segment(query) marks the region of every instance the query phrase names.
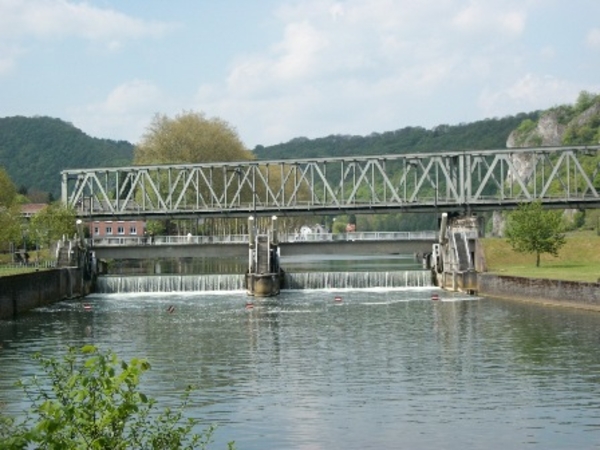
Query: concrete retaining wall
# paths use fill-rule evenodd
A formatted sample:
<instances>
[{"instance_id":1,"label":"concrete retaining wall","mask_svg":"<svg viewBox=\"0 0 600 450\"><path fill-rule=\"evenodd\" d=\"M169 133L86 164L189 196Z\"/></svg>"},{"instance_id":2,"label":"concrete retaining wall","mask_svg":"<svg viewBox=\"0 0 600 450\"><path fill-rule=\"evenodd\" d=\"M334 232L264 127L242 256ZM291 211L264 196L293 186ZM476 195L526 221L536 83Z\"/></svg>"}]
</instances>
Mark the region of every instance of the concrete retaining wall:
<instances>
[{"instance_id":1,"label":"concrete retaining wall","mask_svg":"<svg viewBox=\"0 0 600 450\"><path fill-rule=\"evenodd\" d=\"M600 310L600 283L577 282L542 279L534 279L509 276L501 276L484 273L479 273L478 278L478 293L485 296L497 297L545 303L596 310Z\"/></svg>"},{"instance_id":2,"label":"concrete retaining wall","mask_svg":"<svg viewBox=\"0 0 600 450\"><path fill-rule=\"evenodd\" d=\"M83 294L81 271L76 268L61 268L11 276L0 277L0 319L9 319L34 308L44 306L68 298L77 297Z\"/></svg>"}]
</instances>

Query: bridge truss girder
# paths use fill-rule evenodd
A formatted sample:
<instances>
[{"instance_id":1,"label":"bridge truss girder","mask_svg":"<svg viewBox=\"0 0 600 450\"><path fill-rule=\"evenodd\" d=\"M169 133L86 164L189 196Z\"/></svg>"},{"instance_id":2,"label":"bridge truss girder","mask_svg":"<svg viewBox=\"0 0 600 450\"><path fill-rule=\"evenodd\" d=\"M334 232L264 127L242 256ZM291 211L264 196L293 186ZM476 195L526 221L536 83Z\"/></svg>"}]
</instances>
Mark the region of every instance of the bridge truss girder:
<instances>
[{"instance_id":1,"label":"bridge truss girder","mask_svg":"<svg viewBox=\"0 0 600 450\"><path fill-rule=\"evenodd\" d=\"M189 164L66 170L62 172L62 202L76 210L79 217L91 217L98 219L241 217L252 215L284 215L397 212L480 211L514 207L521 203L538 200L551 207L568 208L600 208L600 146L583 147L563 147L367 156L361 157L236 162L205 164Z\"/></svg>"}]
</instances>

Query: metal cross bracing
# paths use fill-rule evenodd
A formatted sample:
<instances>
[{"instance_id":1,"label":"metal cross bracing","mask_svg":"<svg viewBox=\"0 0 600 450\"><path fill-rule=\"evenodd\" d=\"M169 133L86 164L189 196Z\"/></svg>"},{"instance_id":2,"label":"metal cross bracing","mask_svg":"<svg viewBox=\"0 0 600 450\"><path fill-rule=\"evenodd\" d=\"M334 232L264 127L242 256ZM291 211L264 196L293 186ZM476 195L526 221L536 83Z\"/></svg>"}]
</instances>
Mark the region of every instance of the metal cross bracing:
<instances>
[{"instance_id":1,"label":"metal cross bracing","mask_svg":"<svg viewBox=\"0 0 600 450\"><path fill-rule=\"evenodd\" d=\"M204 164L182 164L70 170L62 171L62 202L76 210L78 216L102 219L232 217L247 216L358 213L457 211L465 212L513 208L521 203L539 199L549 207L588 208L600 207L600 146L580 146L498 150L424 153L335 158L235 162Z\"/></svg>"}]
</instances>

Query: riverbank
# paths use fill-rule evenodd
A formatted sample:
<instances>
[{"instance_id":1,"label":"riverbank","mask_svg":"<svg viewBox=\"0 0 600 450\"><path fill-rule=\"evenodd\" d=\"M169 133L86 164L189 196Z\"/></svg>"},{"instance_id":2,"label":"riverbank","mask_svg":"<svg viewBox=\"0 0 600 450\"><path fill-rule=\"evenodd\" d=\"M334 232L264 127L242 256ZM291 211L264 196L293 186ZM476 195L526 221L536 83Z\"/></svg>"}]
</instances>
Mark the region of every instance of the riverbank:
<instances>
[{"instance_id":1,"label":"riverbank","mask_svg":"<svg viewBox=\"0 0 600 450\"><path fill-rule=\"evenodd\" d=\"M596 281L600 280L600 237L595 233L579 233L567 237L567 241L557 257L543 254L540 267L535 267L535 255L518 253L513 250L505 239L487 238L480 241L486 263L487 272L478 274L478 292L482 295L499 298L600 311L600 284Z\"/></svg>"},{"instance_id":2,"label":"riverbank","mask_svg":"<svg viewBox=\"0 0 600 450\"><path fill-rule=\"evenodd\" d=\"M567 235L566 244L561 248L557 257L547 254L542 254L540 267L535 267L535 255L515 252L510 246L506 239L496 238L484 238L480 240L486 264L487 272L499 275L543 279L586 282L596 282L600 276L600 238L595 231L585 231Z\"/></svg>"},{"instance_id":3,"label":"riverbank","mask_svg":"<svg viewBox=\"0 0 600 450\"><path fill-rule=\"evenodd\" d=\"M600 312L600 284L596 283L530 278L481 273L478 277L479 294L491 297L537 303L555 306L560 306L591 310Z\"/></svg>"},{"instance_id":4,"label":"riverbank","mask_svg":"<svg viewBox=\"0 0 600 450\"><path fill-rule=\"evenodd\" d=\"M11 319L34 308L45 306L65 299L79 297L85 294L80 269L76 268L62 268L0 277L0 319Z\"/></svg>"}]
</instances>

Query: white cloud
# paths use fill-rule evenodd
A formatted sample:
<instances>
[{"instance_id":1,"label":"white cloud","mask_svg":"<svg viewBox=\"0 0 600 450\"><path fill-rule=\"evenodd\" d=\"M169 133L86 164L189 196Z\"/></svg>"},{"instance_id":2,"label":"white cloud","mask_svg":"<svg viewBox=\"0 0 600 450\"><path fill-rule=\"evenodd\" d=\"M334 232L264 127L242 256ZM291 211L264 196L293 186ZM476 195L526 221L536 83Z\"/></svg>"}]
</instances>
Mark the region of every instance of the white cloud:
<instances>
[{"instance_id":1,"label":"white cloud","mask_svg":"<svg viewBox=\"0 0 600 450\"><path fill-rule=\"evenodd\" d=\"M554 47L550 46L546 46L540 50L540 56L545 60L551 60L555 58L556 56L556 51Z\"/></svg>"},{"instance_id":2,"label":"white cloud","mask_svg":"<svg viewBox=\"0 0 600 450\"><path fill-rule=\"evenodd\" d=\"M279 56L277 59L273 68L273 75L282 80L302 78L314 74L315 70L320 69L320 55L327 46L327 37L312 26L307 22L289 24L286 28L285 32L285 36L282 42L276 46L276 52Z\"/></svg>"},{"instance_id":3,"label":"white cloud","mask_svg":"<svg viewBox=\"0 0 600 450\"><path fill-rule=\"evenodd\" d=\"M530 73L525 75L506 88L497 90L487 89L480 95L479 102L480 107L490 116L499 116L548 108L556 105L573 103L580 91L585 90L585 86L550 76L537 76ZM588 87L591 92L599 91L600 85Z\"/></svg>"},{"instance_id":4,"label":"white cloud","mask_svg":"<svg viewBox=\"0 0 600 450\"><path fill-rule=\"evenodd\" d=\"M78 39L98 43L105 46L111 52L121 49L127 40L161 36L174 26L156 21L148 22L113 10L96 7L86 2L77 2L70 0L0 0L0 76L14 71L21 56L29 53L33 46L32 41L50 42L71 39Z\"/></svg>"},{"instance_id":5,"label":"white cloud","mask_svg":"<svg viewBox=\"0 0 600 450\"><path fill-rule=\"evenodd\" d=\"M471 2L454 16L452 21L454 26L459 30L465 32L489 34L491 32L498 32L503 34L516 36L521 34L525 28L526 18L526 13L518 8L499 2L495 3L487 2Z\"/></svg>"},{"instance_id":6,"label":"white cloud","mask_svg":"<svg viewBox=\"0 0 600 450\"><path fill-rule=\"evenodd\" d=\"M595 28L591 30L590 30L587 35L586 41L589 47L597 49L600 49L600 28Z\"/></svg>"},{"instance_id":7,"label":"white cloud","mask_svg":"<svg viewBox=\"0 0 600 450\"><path fill-rule=\"evenodd\" d=\"M561 19L565 7L557 0L419 0L276 0L273 14L262 14L266 22L243 30L259 39L244 39L235 29L222 33L221 28L201 27L210 16L198 18L191 14L182 19L181 37L188 44L184 53L179 46L169 53L170 40L162 40L156 51L129 53L128 40L160 36L171 29L164 22L148 21L120 12L118 0L83 2L76 0L0 0L0 75L14 69L19 46L32 54L48 46L39 43L57 41L65 45L51 50L76 60L68 51L81 49L68 43L86 41L124 54L98 64L101 76L94 77L94 90L103 89L107 96L93 104L75 109L68 119L95 134L137 141L155 112L171 114L192 108L231 122L247 145L280 143L296 136L317 137L332 134L365 134L416 125L427 127L533 110L572 101L582 89L594 90L581 74L593 74L596 63L589 59L582 62L578 52L562 53L580 43L582 35L558 34L548 25ZM595 48L600 48L600 31L592 21L586 43ZM108 80L118 80L114 89L101 85ZM213 67L214 61L226 62L228 67ZM260 34L265 24L269 31L264 37ZM190 86L197 86L195 95L189 93ZM223 39L226 46L212 45ZM150 72L154 81L144 81ZM171 74L165 67L176 67ZM79 101L68 99L70 105Z\"/></svg>"},{"instance_id":8,"label":"white cloud","mask_svg":"<svg viewBox=\"0 0 600 450\"><path fill-rule=\"evenodd\" d=\"M406 0L351 0L345 1L306 0L285 3L275 13L282 26L281 40L261 53L240 56L234 61L224 86L218 83L204 84L198 91L197 104L206 112L240 124L242 137L261 134L271 142L286 139L291 127L299 130L329 128L329 133L347 132L367 114L360 125L372 131L393 128L394 117L412 117L410 113L397 111L408 100L424 104L437 96L444 97L443 91L454 90L459 86L481 83L481 79L490 80L509 69L498 70L500 60L503 68L509 61L512 73L518 58L510 54L510 50L497 50L519 37L525 29L527 15L520 2L499 3L490 1L428 0L417 2Z\"/></svg>"},{"instance_id":9,"label":"white cloud","mask_svg":"<svg viewBox=\"0 0 600 450\"><path fill-rule=\"evenodd\" d=\"M135 143L150 123L154 112L171 112L172 101L154 84L145 80L132 80L116 87L109 93L104 101L82 107L73 108L71 115L71 121L84 129L93 136L104 136L108 135L116 139L124 139Z\"/></svg>"},{"instance_id":10,"label":"white cloud","mask_svg":"<svg viewBox=\"0 0 600 450\"><path fill-rule=\"evenodd\" d=\"M16 66L17 59L23 52L18 46L10 45L4 45L0 43L0 76L9 73L13 72Z\"/></svg>"},{"instance_id":11,"label":"white cloud","mask_svg":"<svg viewBox=\"0 0 600 450\"><path fill-rule=\"evenodd\" d=\"M158 22L147 22L110 9L104 9L93 6L86 2L76 2L68 0L0 0L0 35L13 39L20 37L50 38L77 37L92 40L105 40L110 42L116 39L127 39L161 35L167 30L168 25Z\"/></svg>"}]
</instances>

